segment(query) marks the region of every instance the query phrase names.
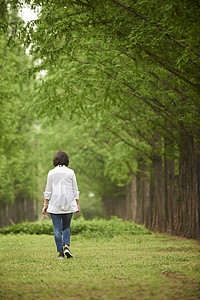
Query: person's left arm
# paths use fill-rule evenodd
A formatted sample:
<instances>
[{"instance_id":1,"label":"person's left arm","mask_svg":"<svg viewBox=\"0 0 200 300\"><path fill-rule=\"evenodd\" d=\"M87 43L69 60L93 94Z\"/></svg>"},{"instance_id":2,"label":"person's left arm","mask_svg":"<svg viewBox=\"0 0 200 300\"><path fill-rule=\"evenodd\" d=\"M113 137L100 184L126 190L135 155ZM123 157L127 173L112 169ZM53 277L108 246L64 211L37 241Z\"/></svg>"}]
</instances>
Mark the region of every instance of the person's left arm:
<instances>
[{"instance_id":1,"label":"person's left arm","mask_svg":"<svg viewBox=\"0 0 200 300\"><path fill-rule=\"evenodd\" d=\"M80 212L80 208L79 201L80 200L76 199L78 210L77 212L76 210L76 214L78 214Z\"/></svg>"},{"instance_id":2,"label":"person's left arm","mask_svg":"<svg viewBox=\"0 0 200 300\"><path fill-rule=\"evenodd\" d=\"M73 190L77 205L78 209L76 213L78 214L80 212L79 197L79 192L76 179L75 172L72 177L72 186Z\"/></svg>"}]
</instances>

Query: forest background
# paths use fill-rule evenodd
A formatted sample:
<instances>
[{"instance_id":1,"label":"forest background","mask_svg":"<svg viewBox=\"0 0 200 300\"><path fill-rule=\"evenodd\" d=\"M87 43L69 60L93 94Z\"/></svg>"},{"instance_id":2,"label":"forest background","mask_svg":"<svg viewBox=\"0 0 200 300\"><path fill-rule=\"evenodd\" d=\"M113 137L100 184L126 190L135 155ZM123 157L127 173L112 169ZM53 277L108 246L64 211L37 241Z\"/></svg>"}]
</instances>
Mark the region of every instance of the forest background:
<instances>
[{"instance_id":1,"label":"forest background","mask_svg":"<svg viewBox=\"0 0 200 300\"><path fill-rule=\"evenodd\" d=\"M187 237L200 238L200 183L200 156L199 152L200 106L199 95L200 85L199 18L200 6L198 1L174 0L165 1L127 0L121 1L113 0L97 1L93 0L51 1L40 0L22 2L17 0L9 1L1 0L0 43L1 76L0 145L0 226L27 220L36 220L40 213L43 201L42 196L48 170L52 168L52 158L56 151L64 150L70 155L70 167L76 171L81 197L81 209L85 218L100 216L108 218L113 215L145 225L148 229ZM24 3L31 5L32 9L39 10L38 19L26 23L17 15ZM25 51L29 47L29 54Z\"/></svg>"}]
</instances>

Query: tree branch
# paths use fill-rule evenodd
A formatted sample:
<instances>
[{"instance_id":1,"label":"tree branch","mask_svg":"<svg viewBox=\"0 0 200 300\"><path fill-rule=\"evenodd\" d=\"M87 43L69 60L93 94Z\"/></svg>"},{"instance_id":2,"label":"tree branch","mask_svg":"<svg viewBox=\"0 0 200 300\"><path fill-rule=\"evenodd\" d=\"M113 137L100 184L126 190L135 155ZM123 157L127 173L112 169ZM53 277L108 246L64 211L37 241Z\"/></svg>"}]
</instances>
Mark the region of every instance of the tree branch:
<instances>
[{"instance_id":1,"label":"tree branch","mask_svg":"<svg viewBox=\"0 0 200 300\"><path fill-rule=\"evenodd\" d=\"M110 0L113 2L127 10L136 16L150 24L155 25L160 31L164 32L164 28L158 24L154 23L152 23L149 19L138 12L132 8L128 7L124 4L120 2L117 0ZM166 33L165 34L166 36L171 39L178 45L182 48L186 49L186 45L183 44L173 37ZM198 56L200 56L200 53L198 52L194 53Z\"/></svg>"}]
</instances>

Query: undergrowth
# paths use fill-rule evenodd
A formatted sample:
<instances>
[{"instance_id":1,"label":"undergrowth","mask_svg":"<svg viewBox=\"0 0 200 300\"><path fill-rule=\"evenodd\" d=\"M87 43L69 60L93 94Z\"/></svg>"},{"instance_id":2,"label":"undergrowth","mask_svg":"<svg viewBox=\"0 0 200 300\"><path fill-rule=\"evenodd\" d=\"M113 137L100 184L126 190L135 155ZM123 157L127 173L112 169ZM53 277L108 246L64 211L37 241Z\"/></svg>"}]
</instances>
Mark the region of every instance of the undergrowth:
<instances>
[{"instance_id":1,"label":"undergrowth","mask_svg":"<svg viewBox=\"0 0 200 300\"><path fill-rule=\"evenodd\" d=\"M74 235L80 234L86 237L112 237L116 235L128 235L151 234L151 232L143 227L135 224L135 223L128 221L124 221L121 219L113 216L110 220L100 219L85 220L82 216L80 218L73 220L71 224L71 234ZM41 235L39 234L44 234L53 235L53 226L51 221L45 220L33 222L26 222L10 226L4 228L0 228L0 234L7 234L11 233L15 234L19 233L34 234Z\"/></svg>"}]
</instances>

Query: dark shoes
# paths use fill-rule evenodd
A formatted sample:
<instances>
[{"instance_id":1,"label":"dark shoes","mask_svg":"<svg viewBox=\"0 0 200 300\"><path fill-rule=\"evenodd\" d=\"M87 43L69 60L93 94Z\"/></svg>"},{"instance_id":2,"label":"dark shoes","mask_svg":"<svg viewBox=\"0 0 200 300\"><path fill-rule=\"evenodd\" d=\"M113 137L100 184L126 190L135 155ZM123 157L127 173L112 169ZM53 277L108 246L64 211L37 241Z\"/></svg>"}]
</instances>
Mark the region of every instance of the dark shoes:
<instances>
[{"instance_id":1,"label":"dark shoes","mask_svg":"<svg viewBox=\"0 0 200 300\"><path fill-rule=\"evenodd\" d=\"M60 254L59 254L57 258L58 259L64 259L64 253Z\"/></svg>"},{"instance_id":2,"label":"dark shoes","mask_svg":"<svg viewBox=\"0 0 200 300\"><path fill-rule=\"evenodd\" d=\"M72 258L73 256L68 247L65 247L64 249L64 253L63 253L58 255L57 259L64 259L64 254L68 257L66 258Z\"/></svg>"},{"instance_id":3,"label":"dark shoes","mask_svg":"<svg viewBox=\"0 0 200 300\"><path fill-rule=\"evenodd\" d=\"M68 247L65 247L64 249L64 253L67 257L68 258L72 258L73 256Z\"/></svg>"}]
</instances>

